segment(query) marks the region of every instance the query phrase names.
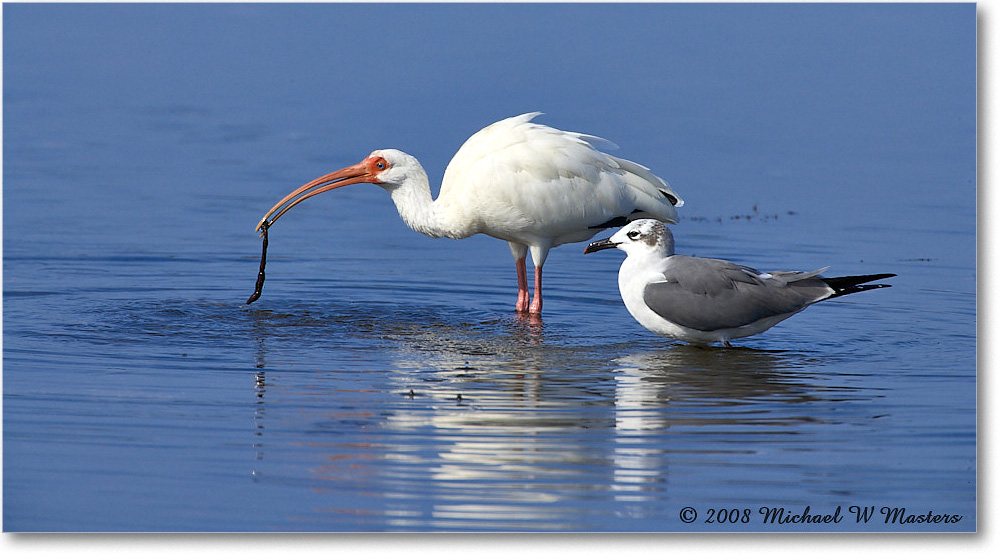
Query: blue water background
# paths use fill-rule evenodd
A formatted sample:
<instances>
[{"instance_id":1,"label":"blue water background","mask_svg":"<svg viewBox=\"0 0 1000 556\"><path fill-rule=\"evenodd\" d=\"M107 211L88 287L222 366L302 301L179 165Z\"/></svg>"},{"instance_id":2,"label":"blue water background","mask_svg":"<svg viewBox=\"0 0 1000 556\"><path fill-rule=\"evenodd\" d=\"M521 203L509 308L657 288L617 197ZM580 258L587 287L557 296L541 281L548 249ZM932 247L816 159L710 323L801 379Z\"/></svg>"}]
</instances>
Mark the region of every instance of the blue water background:
<instances>
[{"instance_id":1,"label":"blue water background","mask_svg":"<svg viewBox=\"0 0 1000 556\"><path fill-rule=\"evenodd\" d=\"M967 531L976 529L976 5L915 5L63 5L3 5L3 529L15 531ZM435 184L464 138L497 119L537 109L542 123L605 137L621 147L614 154L640 162L668 180L686 200L676 232L679 252L734 260L768 270L831 267L830 274L893 272L892 288L819 305L732 350L689 348L651 335L631 319L617 295L618 252L582 256L583 244L555 248L546 263L546 308L540 324L514 317L514 267L505 243L481 236L459 241L429 239L406 229L382 189L356 185L296 206L272 231L265 295L248 308L261 245L252 228L270 206L296 186L388 146L418 156ZM964 516L957 524L857 524L850 505ZM761 523L761 507L801 511L846 513L839 525L778 526ZM750 509L750 523L706 523L712 509ZM685 506L699 511L694 524L679 519Z\"/></svg>"}]
</instances>

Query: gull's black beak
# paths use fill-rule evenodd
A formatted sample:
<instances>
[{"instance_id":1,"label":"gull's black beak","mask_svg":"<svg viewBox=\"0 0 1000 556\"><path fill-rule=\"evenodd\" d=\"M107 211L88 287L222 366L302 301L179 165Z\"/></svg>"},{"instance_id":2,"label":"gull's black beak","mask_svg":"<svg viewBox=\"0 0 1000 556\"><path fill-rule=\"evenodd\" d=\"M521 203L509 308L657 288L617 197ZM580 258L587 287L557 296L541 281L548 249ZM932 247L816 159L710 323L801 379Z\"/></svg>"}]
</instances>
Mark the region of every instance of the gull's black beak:
<instances>
[{"instance_id":1,"label":"gull's black beak","mask_svg":"<svg viewBox=\"0 0 1000 556\"><path fill-rule=\"evenodd\" d=\"M584 254L588 254L607 249L616 248L618 245L618 243L614 242L609 238L597 241L596 241L588 245L584 250Z\"/></svg>"}]
</instances>

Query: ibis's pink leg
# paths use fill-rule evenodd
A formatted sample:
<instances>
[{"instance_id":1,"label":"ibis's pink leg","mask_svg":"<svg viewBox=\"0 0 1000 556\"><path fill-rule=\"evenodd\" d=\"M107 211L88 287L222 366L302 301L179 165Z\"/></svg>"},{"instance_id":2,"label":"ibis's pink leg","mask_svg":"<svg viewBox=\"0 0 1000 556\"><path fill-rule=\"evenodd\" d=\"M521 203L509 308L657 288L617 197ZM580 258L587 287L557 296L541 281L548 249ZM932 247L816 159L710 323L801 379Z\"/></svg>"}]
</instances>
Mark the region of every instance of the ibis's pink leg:
<instances>
[{"instance_id":1,"label":"ibis's pink leg","mask_svg":"<svg viewBox=\"0 0 1000 556\"><path fill-rule=\"evenodd\" d=\"M535 269L534 298L530 306L529 312L533 314L540 314L542 309L542 268L536 266Z\"/></svg>"},{"instance_id":2,"label":"ibis's pink leg","mask_svg":"<svg viewBox=\"0 0 1000 556\"><path fill-rule=\"evenodd\" d=\"M526 262L524 256L515 260L518 283L518 297L515 309L518 312L527 312L529 308L530 296L527 285L526 270Z\"/></svg>"}]
</instances>

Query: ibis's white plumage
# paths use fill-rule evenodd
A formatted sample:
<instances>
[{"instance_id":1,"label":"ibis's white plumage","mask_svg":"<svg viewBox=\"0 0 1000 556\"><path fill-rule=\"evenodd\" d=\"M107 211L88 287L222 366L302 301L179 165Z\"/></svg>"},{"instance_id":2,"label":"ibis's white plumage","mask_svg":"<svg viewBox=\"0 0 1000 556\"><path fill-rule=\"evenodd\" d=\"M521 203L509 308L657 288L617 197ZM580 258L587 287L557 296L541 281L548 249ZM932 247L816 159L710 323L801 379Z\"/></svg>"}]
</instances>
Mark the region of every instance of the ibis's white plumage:
<instances>
[{"instance_id":1,"label":"ibis's white plumage","mask_svg":"<svg viewBox=\"0 0 1000 556\"><path fill-rule=\"evenodd\" d=\"M666 182L641 165L603 153L597 147L610 143L589 135L563 131L531 122L540 113L529 113L496 122L473 135L462 146L447 166L438 198L432 199L427 174L415 157L394 149L375 150L363 162L316 179L290 194L269 211L260 224L277 211L271 223L296 204L309 197L345 185L364 182L377 184L388 191L406 225L431 237L463 238L480 233L508 241L517 266L519 291L516 310L536 313L541 311L541 269L550 248L564 243L585 241L604 228L638 218L647 218L677 223L676 207L684 203ZM529 303L524 259L530 248L535 266L535 298Z\"/></svg>"},{"instance_id":2,"label":"ibis's white plumage","mask_svg":"<svg viewBox=\"0 0 1000 556\"><path fill-rule=\"evenodd\" d=\"M675 207L684 203L667 183L641 165L603 153L595 148L604 141L592 136L560 130L531 122L540 113L530 113L497 122L476 133L463 144L446 169L438 201L464 226L473 225L472 233L482 233L522 245L548 248L567 243L588 240L599 231L597 227L618 217L651 218L676 223L678 218ZM537 259L533 253L536 267L545 261Z\"/></svg>"}]
</instances>

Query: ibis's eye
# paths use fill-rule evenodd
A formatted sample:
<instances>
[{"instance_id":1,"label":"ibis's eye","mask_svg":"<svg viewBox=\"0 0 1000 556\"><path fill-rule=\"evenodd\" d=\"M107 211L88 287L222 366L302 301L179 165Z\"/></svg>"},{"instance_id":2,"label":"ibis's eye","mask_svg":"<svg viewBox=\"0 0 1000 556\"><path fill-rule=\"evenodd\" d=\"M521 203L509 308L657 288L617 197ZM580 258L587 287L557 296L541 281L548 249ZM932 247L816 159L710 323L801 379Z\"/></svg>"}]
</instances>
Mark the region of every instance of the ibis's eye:
<instances>
[{"instance_id":1,"label":"ibis's eye","mask_svg":"<svg viewBox=\"0 0 1000 556\"><path fill-rule=\"evenodd\" d=\"M633 240L634 240L640 237L641 233L637 230L633 230L627 233L627 237Z\"/></svg>"},{"instance_id":2,"label":"ibis's eye","mask_svg":"<svg viewBox=\"0 0 1000 556\"><path fill-rule=\"evenodd\" d=\"M386 167L386 163L383 161L379 161L376 163L376 167L380 170L384 170Z\"/></svg>"}]
</instances>

